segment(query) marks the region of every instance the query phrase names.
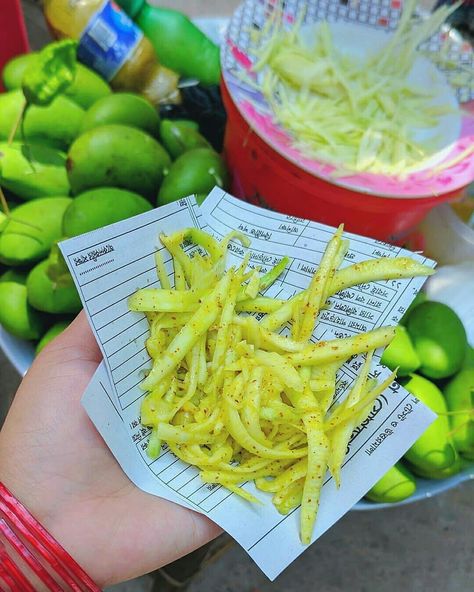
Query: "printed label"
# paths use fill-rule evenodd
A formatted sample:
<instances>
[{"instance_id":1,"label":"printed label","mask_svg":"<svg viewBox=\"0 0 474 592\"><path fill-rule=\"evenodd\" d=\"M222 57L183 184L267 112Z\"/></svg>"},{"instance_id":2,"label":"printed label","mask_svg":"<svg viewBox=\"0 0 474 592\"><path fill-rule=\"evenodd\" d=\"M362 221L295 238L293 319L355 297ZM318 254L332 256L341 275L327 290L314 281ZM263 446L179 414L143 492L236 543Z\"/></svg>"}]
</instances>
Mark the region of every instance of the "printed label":
<instances>
[{"instance_id":1,"label":"printed label","mask_svg":"<svg viewBox=\"0 0 474 592\"><path fill-rule=\"evenodd\" d=\"M106 79L110 81L121 68L143 38L143 33L127 15L113 2L113 1L107 0L90 20L80 39L77 54L80 61L100 74Z\"/></svg>"}]
</instances>

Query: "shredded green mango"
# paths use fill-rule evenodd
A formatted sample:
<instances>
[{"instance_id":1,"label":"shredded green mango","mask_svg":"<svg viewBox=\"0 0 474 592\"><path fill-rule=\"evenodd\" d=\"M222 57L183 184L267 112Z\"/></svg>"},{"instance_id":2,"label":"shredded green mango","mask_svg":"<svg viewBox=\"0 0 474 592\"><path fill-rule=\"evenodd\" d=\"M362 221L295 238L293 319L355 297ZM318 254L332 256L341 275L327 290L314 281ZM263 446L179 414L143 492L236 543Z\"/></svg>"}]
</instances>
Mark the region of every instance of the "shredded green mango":
<instances>
[{"instance_id":1,"label":"shredded green mango","mask_svg":"<svg viewBox=\"0 0 474 592\"><path fill-rule=\"evenodd\" d=\"M438 126L441 117L457 111L451 105L432 104L437 91L411 82L408 78L418 54L419 45L434 34L457 5L440 7L426 20L415 25L413 19L417 0L407 0L397 30L381 50L362 59L346 55L336 48L329 23L322 22L315 26L312 45L303 42L299 33L302 16L290 31L284 27L281 11L255 38L256 42L254 71L260 72L261 90L272 109L277 122L291 133L294 145L306 156L336 165L335 176L346 175L350 172L368 172L402 177L439 151L439 139L433 131L422 141L416 138L413 130L431 130Z\"/></svg>"}]
</instances>

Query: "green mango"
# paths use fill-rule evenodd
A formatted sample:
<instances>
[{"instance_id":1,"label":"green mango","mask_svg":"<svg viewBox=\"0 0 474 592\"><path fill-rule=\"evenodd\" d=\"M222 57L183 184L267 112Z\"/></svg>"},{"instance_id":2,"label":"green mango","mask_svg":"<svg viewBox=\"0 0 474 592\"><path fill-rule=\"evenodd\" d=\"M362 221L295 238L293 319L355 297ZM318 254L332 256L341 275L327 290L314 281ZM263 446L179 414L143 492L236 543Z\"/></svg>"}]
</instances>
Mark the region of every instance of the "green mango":
<instances>
[{"instance_id":1,"label":"green mango","mask_svg":"<svg viewBox=\"0 0 474 592\"><path fill-rule=\"evenodd\" d=\"M420 361L414 349L407 331L402 325L396 327L395 336L391 343L385 349L381 359L381 363L394 371L398 366L398 376L405 376L415 371L420 365Z\"/></svg>"},{"instance_id":2,"label":"green mango","mask_svg":"<svg viewBox=\"0 0 474 592\"><path fill-rule=\"evenodd\" d=\"M42 259L47 256L53 243L62 237L62 222L65 211L72 202L72 198L62 197L48 197L31 201L17 207L0 235L0 261L9 265L25 265Z\"/></svg>"},{"instance_id":3,"label":"green mango","mask_svg":"<svg viewBox=\"0 0 474 592\"><path fill-rule=\"evenodd\" d=\"M3 274L0 278L0 324L4 327L6 331L19 338L29 340L34 340L39 339L44 332L46 324L44 316L30 306L27 299L26 274L11 270Z\"/></svg>"},{"instance_id":4,"label":"green mango","mask_svg":"<svg viewBox=\"0 0 474 592\"><path fill-rule=\"evenodd\" d=\"M202 147L207 148L212 148L207 141L199 132L183 122L164 119L160 125L160 134L162 142L164 146L174 160L186 152L193 149Z\"/></svg>"},{"instance_id":5,"label":"green mango","mask_svg":"<svg viewBox=\"0 0 474 592\"><path fill-rule=\"evenodd\" d=\"M449 417L451 427L453 432L452 437L453 443L457 451L463 454L474 455L474 368L466 368L458 373L444 388L444 394L446 401L448 410L453 413Z\"/></svg>"},{"instance_id":6,"label":"green mango","mask_svg":"<svg viewBox=\"0 0 474 592\"><path fill-rule=\"evenodd\" d=\"M65 89L64 94L78 105L87 110L97 101L106 96L111 95L112 91L108 83L95 72L81 64L77 63L76 76L73 82L69 87Z\"/></svg>"},{"instance_id":7,"label":"green mango","mask_svg":"<svg viewBox=\"0 0 474 592\"><path fill-rule=\"evenodd\" d=\"M448 467L443 469L429 471L411 464L409 464L409 468L418 476L422 478L427 479L442 480L457 474L464 468L462 460L459 454L456 453L454 462Z\"/></svg>"},{"instance_id":8,"label":"green mango","mask_svg":"<svg viewBox=\"0 0 474 592\"><path fill-rule=\"evenodd\" d=\"M196 121L188 119L174 119L173 121L189 128L199 131L199 125Z\"/></svg>"},{"instance_id":9,"label":"green mango","mask_svg":"<svg viewBox=\"0 0 474 592\"><path fill-rule=\"evenodd\" d=\"M48 270L50 263L47 259L37 264L30 272L27 279L26 285L28 296L28 302L36 309L40 311L56 314L77 313L81 308L81 302L76 288L72 280L66 285L65 283L59 284L54 282L48 275Z\"/></svg>"},{"instance_id":10,"label":"green mango","mask_svg":"<svg viewBox=\"0 0 474 592\"><path fill-rule=\"evenodd\" d=\"M426 301L427 301L427 296L425 292L421 290L420 290L416 295L403 316L400 320L399 323L403 325L405 325L409 315L418 305Z\"/></svg>"},{"instance_id":11,"label":"green mango","mask_svg":"<svg viewBox=\"0 0 474 592\"><path fill-rule=\"evenodd\" d=\"M63 219L63 235L69 237L76 236L142 213L152 209L151 204L140 195L121 189L103 187L87 191L77 196L67 209Z\"/></svg>"},{"instance_id":12,"label":"green mango","mask_svg":"<svg viewBox=\"0 0 474 592\"><path fill-rule=\"evenodd\" d=\"M9 218L3 211L0 211L0 232L1 234L5 228L8 224Z\"/></svg>"},{"instance_id":13,"label":"green mango","mask_svg":"<svg viewBox=\"0 0 474 592\"><path fill-rule=\"evenodd\" d=\"M74 283L66 262L57 243L52 246L50 254L48 258L47 276L52 282L55 287L68 288Z\"/></svg>"},{"instance_id":14,"label":"green mango","mask_svg":"<svg viewBox=\"0 0 474 592\"><path fill-rule=\"evenodd\" d=\"M419 372L427 377L435 379L447 378L459 371L465 359L467 344L466 332L461 321L456 313L448 306L439 302L427 301L418 305L410 314L406 322L406 326L415 349L421 361Z\"/></svg>"},{"instance_id":15,"label":"green mango","mask_svg":"<svg viewBox=\"0 0 474 592\"><path fill-rule=\"evenodd\" d=\"M38 354L52 341L68 327L71 321L60 321L51 326L47 331L42 337L37 345L35 352Z\"/></svg>"},{"instance_id":16,"label":"green mango","mask_svg":"<svg viewBox=\"0 0 474 592\"><path fill-rule=\"evenodd\" d=\"M462 365L462 369L470 368L474 368L474 348L472 347L468 344L466 351L466 354Z\"/></svg>"},{"instance_id":17,"label":"green mango","mask_svg":"<svg viewBox=\"0 0 474 592\"><path fill-rule=\"evenodd\" d=\"M14 193L19 199L28 200L43 197L69 194L70 188L66 170L66 158L65 154L49 147L32 144L26 145L14 141L10 146L6 143L0 143L0 185Z\"/></svg>"},{"instance_id":18,"label":"green mango","mask_svg":"<svg viewBox=\"0 0 474 592\"><path fill-rule=\"evenodd\" d=\"M9 269L0 276L0 283L5 282L26 283L26 278L27 272L21 270L13 269Z\"/></svg>"},{"instance_id":19,"label":"green mango","mask_svg":"<svg viewBox=\"0 0 474 592\"><path fill-rule=\"evenodd\" d=\"M421 376L413 374L410 378L402 382L404 388L414 395L435 413L439 414L437 418L418 439L406 453L404 458L413 465L424 471L437 471L451 466L455 461L456 453L450 439L450 428L445 400L441 392L435 384Z\"/></svg>"},{"instance_id":20,"label":"green mango","mask_svg":"<svg viewBox=\"0 0 474 592\"><path fill-rule=\"evenodd\" d=\"M67 165L68 175L72 190L75 195L86 190L98 187L114 187L126 189L133 191L151 200L156 195L166 169L171 163L170 157L161 145L150 136L141 130L131 127L114 124L109 124L90 130L79 136L69 149Z\"/></svg>"},{"instance_id":21,"label":"green mango","mask_svg":"<svg viewBox=\"0 0 474 592\"><path fill-rule=\"evenodd\" d=\"M2 72L2 78L4 86L7 90L13 90L21 88L23 77L26 71L37 59L38 54L34 52L18 55L17 55L6 63Z\"/></svg>"},{"instance_id":22,"label":"green mango","mask_svg":"<svg viewBox=\"0 0 474 592\"><path fill-rule=\"evenodd\" d=\"M365 497L371 501L382 503L394 503L399 502L409 497L415 493L416 489L416 480L407 468L400 463L396 463L393 467L388 470L381 478L367 493Z\"/></svg>"},{"instance_id":23,"label":"green mango","mask_svg":"<svg viewBox=\"0 0 474 592\"><path fill-rule=\"evenodd\" d=\"M160 124L160 119L158 113L149 102L140 95L129 93L115 93L99 100L87 111L82 122L81 132L84 132L95 128L101 125L112 124L120 124L138 128L156 138L159 138Z\"/></svg>"},{"instance_id":24,"label":"green mango","mask_svg":"<svg viewBox=\"0 0 474 592\"><path fill-rule=\"evenodd\" d=\"M196 148L186 152L176 159L171 166L158 194L158 205L169 203L192 194L207 194L215 185L226 187L228 180L228 173L225 165L219 154L209 148Z\"/></svg>"},{"instance_id":25,"label":"green mango","mask_svg":"<svg viewBox=\"0 0 474 592\"><path fill-rule=\"evenodd\" d=\"M45 145L62 150L67 149L80 132L80 128L85 111L70 99L60 95L49 105L44 107L32 105L26 110L23 123L17 130L15 140L19 141L32 142ZM9 139L11 131L17 121L23 107L24 101L23 93L19 90L0 94L0 141Z\"/></svg>"},{"instance_id":26,"label":"green mango","mask_svg":"<svg viewBox=\"0 0 474 592\"><path fill-rule=\"evenodd\" d=\"M208 194L204 193L199 193L195 194L195 199L196 201L199 206L202 205Z\"/></svg>"},{"instance_id":27,"label":"green mango","mask_svg":"<svg viewBox=\"0 0 474 592\"><path fill-rule=\"evenodd\" d=\"M76 66L76 75L74 81L63 93L82 108L87 109L99 99L112 93L108 83L100 77L96 72L79 63ZM3 71L3 79L4 85L7 90L13 90L21 88L23 77L25 72L37 59L38 53L34 53L23 54L14 58L7 63Z\"/></svg>"}]
</instances>

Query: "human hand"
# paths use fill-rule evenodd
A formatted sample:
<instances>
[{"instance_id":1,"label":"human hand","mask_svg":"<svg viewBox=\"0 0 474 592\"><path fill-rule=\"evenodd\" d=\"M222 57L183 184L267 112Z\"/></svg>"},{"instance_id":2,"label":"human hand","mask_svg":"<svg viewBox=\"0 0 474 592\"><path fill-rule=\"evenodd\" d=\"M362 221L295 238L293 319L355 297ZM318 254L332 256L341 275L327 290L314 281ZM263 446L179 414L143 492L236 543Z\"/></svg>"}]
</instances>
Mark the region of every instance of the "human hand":
<instances>
[{"instance_id":1,"label":"human hand","mask_svg":"<svg viewBox=\"0 0 474 592\"><path fill-rule=\"evenodd\" d=\"M100 586L110 585L151 571L176 559L209 541L220 533L220 529L204 516L141 491L126 476L89 419L80 403L80 399L102 357L85 316L82 312L66 331L43 350L22 382L0 434L0 479Z\"/></svg>"}]
</instances>

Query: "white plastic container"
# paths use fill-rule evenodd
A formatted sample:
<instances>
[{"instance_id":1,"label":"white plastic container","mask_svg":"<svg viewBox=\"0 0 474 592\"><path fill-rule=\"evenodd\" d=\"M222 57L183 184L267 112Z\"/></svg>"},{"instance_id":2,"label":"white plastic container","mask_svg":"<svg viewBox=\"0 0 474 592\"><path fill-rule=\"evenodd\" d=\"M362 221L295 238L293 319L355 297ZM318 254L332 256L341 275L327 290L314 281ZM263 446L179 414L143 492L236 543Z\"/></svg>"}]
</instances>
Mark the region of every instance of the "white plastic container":
<instances>
[{"instance_id":1,"label":"white plastic container","mask_svg":"<svg viewBox=\"0 0 474 592\"><path fill-rule=\"evenodd\" d=\"M443 204L431 210L421 224L420 229L424 239L424 253L438 262L443 265L460 263L465 261L474 260L474 230L464 223L457 215L449 205Z\"/></svg>"}]
</instances>

